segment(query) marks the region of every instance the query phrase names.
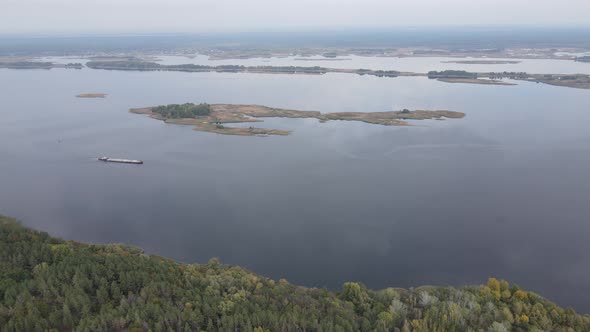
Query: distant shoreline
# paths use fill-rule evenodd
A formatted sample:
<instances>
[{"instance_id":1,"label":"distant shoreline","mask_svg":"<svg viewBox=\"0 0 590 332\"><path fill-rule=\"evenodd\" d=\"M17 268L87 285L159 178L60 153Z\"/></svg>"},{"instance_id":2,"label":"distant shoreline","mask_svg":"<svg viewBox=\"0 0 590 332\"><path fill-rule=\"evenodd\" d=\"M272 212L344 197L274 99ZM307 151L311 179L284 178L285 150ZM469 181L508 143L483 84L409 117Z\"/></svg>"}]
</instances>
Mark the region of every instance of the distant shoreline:
<instances>
[{"instance_id":1,"label":"distant shoreline","mask_svg":"<svg viewBox=\"0 0 590 332\"><path fill-rule=\"evenodd\" d=\"M188 64L178 65L162 65L157 63L125 58L121 60L111 59L107 61L93 61L86 63L87 67L94 69L137 71L170 71L193 72L219 72L242 73L279 74L307 74L320 75L328 73L341 73L393 78L398 77L426 77L449 83L464 83L494 85L515 85L517 84L501 81L505 78L521 81L525 81L581 89L590 89L590 75L584 74L567 75L563 74L531 74L524 72L471 72L460 70L433 71L426 73L406 72L390 70L352 69L323 67L317 66L312 67L292 66L259 66L225 65L216 66Z\"/></svg>"},{"instance_id":2,"label":"distant shoreline","mask_svg":"<svg viewBox=\"0 0 590 332\"><path fill-rule=\"evenodd\" d=\"M103 57L95 57L90 61L86 63L86 68L106 70L137 71L156 71L201 72L236 73L320 75L328 73L338 73L364 75L393 78L398 77L424 77L435 78L442 82L453 83L496 85L517 85L513 83L502 82L504 78L520 81L525 81L579 89L590 89L590 74L531 74L524 72L470 72L462 70L445 70L433 77L430 73L407 72L392 70L385 70L341 68L335 68L316 66L277 66L211 65L182 64L174 65L164 65L154 62L145 61L139 58L126 56ZM21 69L37 69L70 68L80 69L84 66L80 64L56 64L49 62L21 61L3 62L0 57L0 68ZM492 81L485 81L481 79L489 79ZM444 74L450 71L450 75ZM458 77L455 73L460 73Z\"/></svg>"}]
</instances>

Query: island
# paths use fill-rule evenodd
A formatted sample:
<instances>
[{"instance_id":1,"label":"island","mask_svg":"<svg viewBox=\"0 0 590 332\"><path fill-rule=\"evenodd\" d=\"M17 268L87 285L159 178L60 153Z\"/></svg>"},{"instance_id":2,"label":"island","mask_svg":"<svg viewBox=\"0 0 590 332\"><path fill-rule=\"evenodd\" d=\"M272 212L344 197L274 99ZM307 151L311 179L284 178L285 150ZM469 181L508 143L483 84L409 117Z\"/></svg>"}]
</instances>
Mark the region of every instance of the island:
<instances>
[{"instance_id":1,"label":"island","mask_svg":"<svg viewBox=\"0 0 590 332\"><path fill-rule=\"evenodd\" d=\"M108 95L105 93L82 93L75 96L78 98L104 98Z\"/></svg>"},{"instance_id":2,"label":"island","mask_svg":"<svg viewBox=\"0 0 590 332\"><path fill-rule=\"evenodd\" d=\"M279 331L578 331L590 331L590 316L578 314L571 308L565 309L535 293L492 277L481 285L456 287L442 286L421 286L408 289L400 288L371 289L358 282L344 282L338 290L298 286L284 279L270 279L237 266L226 265L214 258L203 264L185 264L164 257L146 254L141 248L123 244L96 245L64 240L25 227L15 220L0 215L0 331L247 331L256 332Z\"/></svg>"},{"instance_id":3,"label":"island","mask_svg":"<svg viewBox=\"0 0 590 332\"><path fill-rule=\"evenodd\" d=\"M355 121L388 126L409 126L408 120L444 119L448 118L455 119L465 117L464 113L445 110L419 110L411 111L407 109L397 111L375 112L349 112L321 113L317 111L306 111L275 108L257 105L189 103L184 104L171 104L152 107L136 108L130 109L131 113L148 115L152 118L174 124L193 125L195 130L230 135L252 136L289 135L289 131L285 130L250 127L230 127L225 124L238 123L249 123L262 122L261 118L313 118L323 122L332 120Z\"/></svg>"}]
</instances>

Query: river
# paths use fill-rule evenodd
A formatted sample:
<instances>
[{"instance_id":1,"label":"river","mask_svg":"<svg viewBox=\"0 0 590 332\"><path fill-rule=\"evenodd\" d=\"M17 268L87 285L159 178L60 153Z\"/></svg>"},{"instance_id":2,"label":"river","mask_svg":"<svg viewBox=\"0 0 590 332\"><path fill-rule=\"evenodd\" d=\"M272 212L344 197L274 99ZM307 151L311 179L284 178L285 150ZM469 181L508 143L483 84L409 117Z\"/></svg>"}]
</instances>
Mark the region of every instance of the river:
<instances>
[{"instance_id":1,"label":"river","mask_svg":"<svg viewBox=\"0 0 590 332\"><path fill-rule=\"evenodd\" d=\"M27 225L67 239L97 243L122 242L143 247L148 252L188 262L204 262L215 256L225 263L236 264L272 278L283 277L296 284L337 289L346 281L360 281L371 287L481 284L493 275L517 283L563 305L589 313L590 273L590 203L590 130L590 91L523 82L515 86L449 84L420 77L383 78L346 74L306 75L106 71L85 69L19 70L0 69L0 184L0 213L20 218ZM294 131L287 137L234 137L194 131L188 126L169 125L128 111L129 107L188 102L243 103L326 112L349 111L385 111L395 109L446 109L467 113L466 118L441 121L415 121L411 127L389 127L352 122L320 122L312 119L268 119L261 125ZM95 160L98 156L143 159L144 165L106 164ZM553 64L539 72L569 71L562 60L546 60ZM74 95L86 92L108 93L106 99L78 99ZM441 59L430 59L431 64L409 69L419 71L439 68ZM329 67L349 62L345 60L320 64ZM571 62L572 70L590 65ZM469 71L481 65L460 65ZM299 66L316 64L294 60ZM486 65L495 68L519 65ZM398 61L427 61L422 58ZM410 70L392 65L391 69Z\"/></svg>"}]
</instances>

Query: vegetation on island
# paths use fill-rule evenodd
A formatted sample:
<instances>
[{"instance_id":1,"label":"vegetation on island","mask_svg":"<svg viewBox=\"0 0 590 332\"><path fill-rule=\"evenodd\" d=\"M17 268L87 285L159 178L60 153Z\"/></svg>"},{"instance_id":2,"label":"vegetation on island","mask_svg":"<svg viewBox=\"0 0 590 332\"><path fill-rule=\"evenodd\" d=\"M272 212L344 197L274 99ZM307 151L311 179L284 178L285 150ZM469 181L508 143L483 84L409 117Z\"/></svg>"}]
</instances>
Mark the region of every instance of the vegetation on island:
<instances>
[{"instance_id":1,"label":"vegetation on island","mask_svg":"<svg viewBox=\"0 0 590 332\"><path fill-rule=\"evenodd\" d=\"M189 103L183 104L175 104L163 105L152 108L152 112L156 113L161 116L165 118L175 119L184 118L193 118L199 116L208 116L211 112L211 108L209 104L203 103L199 104Z\"/></svg>"},{"instance_id":2,"label":"vegetation on island","mask_svg":"<svg viewBox=\"0 0 590 332\"><path fill-rule=\"evenodd\" d=\"M465 113L441 110L432 111L424 110L408 111L410 110L382 112L350 112L322 113L315 111L304 111L273 108L257 105L219 104L199 104L187 103L185 104L175 104L153 107L130 109L132 113L148 115L152 118L162 120L168 123L191 125L195 126L195 130L231 135L254 136L281 135L288 135L289 131L284 130L250 127L246 128L225 126L224 124L239 123L261 122L260 118L272 117L279 118L315 118L322 122L333 120L358 121L389 126L408 126L407 120L441 119L446 118L463 118Z\"/></svg>"},{"instance_id":3,"label":"vegetation on island","mask_svg":"<svg viewBox=\"0 0 590 332\"><path fill-rule=\"evenodd\" d=\"M564 309L538 295L492 277L485 285L455 288L427 286L409 289L392 288L372 290L357 282L346 282L339 292L293 285L284 279L277 281L260 276L238 267L224 265L214 258L206 264L182 264L159 256L147 255L139 248L120 244L91 245L54 238L45 233L28 229L11 219L0 216L0 330L8 332L25 331L276 331L565 331L590 331L590 316L577 314L573 309Z\"/></svg>"},{"instance_id":4,"label":"vegetation on island","mask_svg":"<svg viewBox=\"0 0 590 332\"><path fill-rule=\"evenodd\" d=\"M580 62L590 62L590 56L580 56L582 57L578 57L574 59L575 61Z\"/></svg>"}]
</instances>

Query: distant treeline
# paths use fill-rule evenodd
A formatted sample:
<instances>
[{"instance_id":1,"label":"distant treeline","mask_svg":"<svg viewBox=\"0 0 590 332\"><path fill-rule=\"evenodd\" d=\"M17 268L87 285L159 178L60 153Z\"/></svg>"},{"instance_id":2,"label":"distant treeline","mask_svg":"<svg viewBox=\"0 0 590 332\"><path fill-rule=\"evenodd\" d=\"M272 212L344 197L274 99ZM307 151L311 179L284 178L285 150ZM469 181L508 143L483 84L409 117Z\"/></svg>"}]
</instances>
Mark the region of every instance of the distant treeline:
<instances>
[{"instance_id":1,"label":"distant treeline","mask_svg":"<svg viewBox=\"0 0 590 332\"><path fill-rule=\"evenodd\" d=\"M340 292L295 286L283 279L276 282L238 267L223 265L215 258L207 264L182 264L161 257L147 255L140 249L124 245L90 245L53 238L47 234L31 230L10 219L0 217L0 331L12 332L31 331L236 331L243 332L292 331L417 331L590 331L590 317L577 314L573 309L563 309L538 295L501 280L489 279L486 285L456 288L450 287L423 287L408 289L391 288L375 291L355 282L345 282Z\"/></svg>"},{"instance_id":2,"label":"distant treeline","mask_svg":"<svg viewBox=\"0 0 590 332\"><path fill-rule=\"evenodd\" d=\"M582 62L590 62L590 56L581 56L583 57L579 57L575 58L575 61Z\"/></svg>"}]
</instances>

